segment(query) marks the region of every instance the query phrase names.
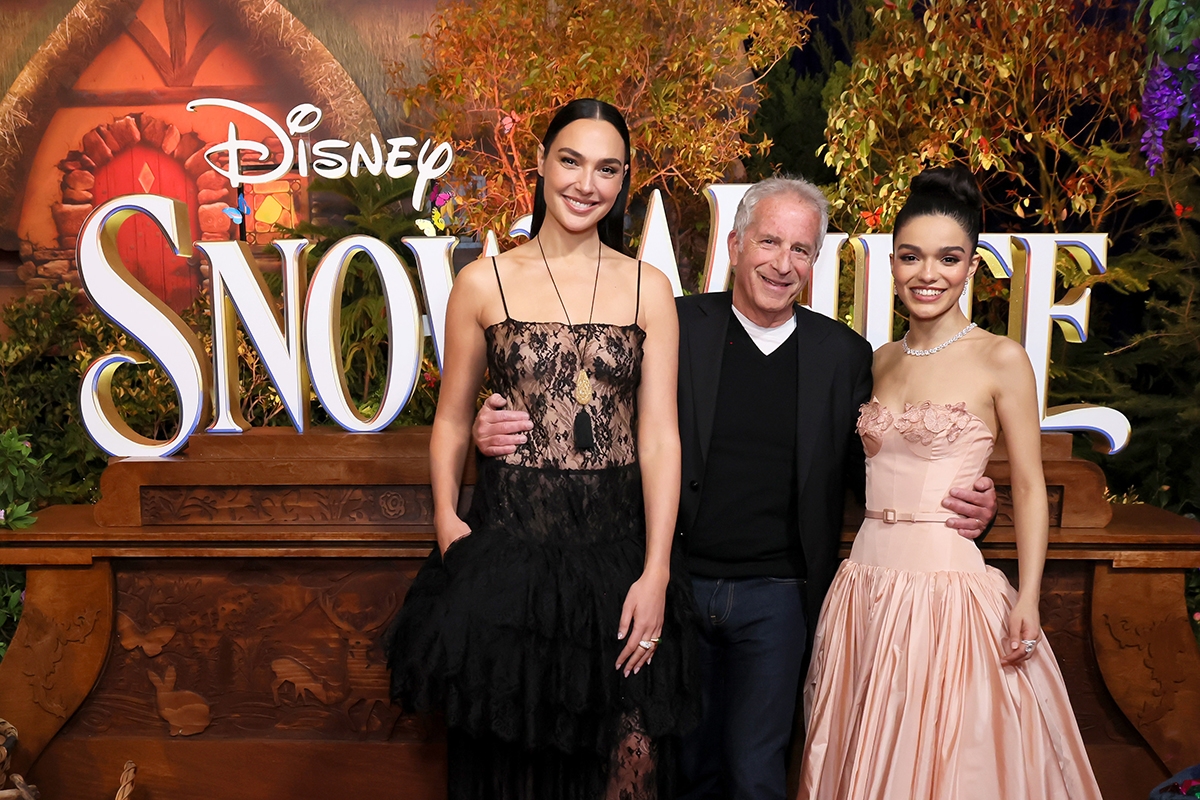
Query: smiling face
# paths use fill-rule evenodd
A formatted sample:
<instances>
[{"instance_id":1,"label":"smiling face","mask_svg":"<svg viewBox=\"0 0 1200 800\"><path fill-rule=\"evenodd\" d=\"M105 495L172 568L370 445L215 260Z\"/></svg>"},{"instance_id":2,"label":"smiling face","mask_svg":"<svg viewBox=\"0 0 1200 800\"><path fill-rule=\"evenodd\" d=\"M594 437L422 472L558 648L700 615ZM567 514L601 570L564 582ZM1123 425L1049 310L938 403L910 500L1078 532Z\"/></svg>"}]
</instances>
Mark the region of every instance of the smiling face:
<instances>
[{"instance_id":1,"label":"smiling face","mask_svg":"<svg viewBox=\"0 0 1200 800\"><path fill-rule=\"evenodd\" d=\"M733 304L741 313L760 326L773 327L780 325L793 315L793 304L811 277L812 268L824 231L820 230L821 214L811 205L789 194L778 194L765 197L755 205L749 222L739 242L736 232L730 234L728 242L730 261L734 271Z\"/></svg>"},{"instance_id":2,"label":"smiling face","mask_svg":"<svg viewBox=\"0 0 1200 800\"><path fill-rule=\"evenodd\" d=\"M978 267L981 258L974 251L970 238L957 221L944 215L926 215L912 218L893 237L892 272L898 295L914 318L932 320L956 308L966 282Z\"/></svg>"},{"instance_id":3,"label":"smiling face","mask_svg":"<svg viewBox=\"0 0 1200 800\"><path fill-rule=\"evenodd\" d=\"M578 232L597 225L611 209L619 194L628 168L624 143L618 131L608 122L590 119L579 119L565 126L549 144L548 148L538 147L538 173L543 177L544 195L548 215L569 231Z\"/></svg>"}]
</instances>

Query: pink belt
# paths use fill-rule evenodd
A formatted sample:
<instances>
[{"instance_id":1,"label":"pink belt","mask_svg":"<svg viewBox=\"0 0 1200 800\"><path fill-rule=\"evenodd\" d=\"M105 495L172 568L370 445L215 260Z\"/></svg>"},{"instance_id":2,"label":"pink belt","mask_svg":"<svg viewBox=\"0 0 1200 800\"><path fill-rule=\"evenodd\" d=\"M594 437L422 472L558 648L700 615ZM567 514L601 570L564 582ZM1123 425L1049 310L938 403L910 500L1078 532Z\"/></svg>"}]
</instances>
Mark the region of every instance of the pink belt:
<instances>
[{"instance_id":1,"label":"pink belt","mask_svg":"<svg viewBox=\"0 0 1200 800\"><path fill-rule=\"evenodd\" d=\"M865 518L882 520L886 524L894 524L898 522L929 522L944 523L951 517L944 514L931 514L898 512L894 509L872 510L867 509L864 514Z\"/></svg>"}]
</instances>

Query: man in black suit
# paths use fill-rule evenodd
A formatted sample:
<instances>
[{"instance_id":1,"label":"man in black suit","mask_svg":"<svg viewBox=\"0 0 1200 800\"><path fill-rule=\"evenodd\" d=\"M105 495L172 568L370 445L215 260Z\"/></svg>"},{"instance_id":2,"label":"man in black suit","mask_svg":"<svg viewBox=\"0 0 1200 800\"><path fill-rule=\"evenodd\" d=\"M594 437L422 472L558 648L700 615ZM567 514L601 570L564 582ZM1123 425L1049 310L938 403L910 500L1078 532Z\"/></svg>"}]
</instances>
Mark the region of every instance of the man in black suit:
<instances>
[{"instance_id":1,"label":"man in black suit","mask_svg":"<svg viewBox=\"0 0 1200 800\"><path fill-rule=\"evenodd\" d=\"M683 542L701 624L701 663L704 674L704 720L682 747L686 799L783 800L786 790L786 759L809 632L836 569L846 489L862 494L863 451L855 430L859 407L871 400L872 352L868 343L845 325L804 308L794 302L808 282L828 225L827 202L818 188L801 179L771 178L750 188L740 203L728 242L735 283L732 292L691 295L677 300L680 325L679 416L682 452L682 486L677 528ZM530 427L525 413L501 411L503 400L492 396L476 420L475 440L486 455L510 453ZM943 501L947 508L963 516L946 523L976 537L995 513L995 494L988 479Z\"/></svg>"}]
</instances>

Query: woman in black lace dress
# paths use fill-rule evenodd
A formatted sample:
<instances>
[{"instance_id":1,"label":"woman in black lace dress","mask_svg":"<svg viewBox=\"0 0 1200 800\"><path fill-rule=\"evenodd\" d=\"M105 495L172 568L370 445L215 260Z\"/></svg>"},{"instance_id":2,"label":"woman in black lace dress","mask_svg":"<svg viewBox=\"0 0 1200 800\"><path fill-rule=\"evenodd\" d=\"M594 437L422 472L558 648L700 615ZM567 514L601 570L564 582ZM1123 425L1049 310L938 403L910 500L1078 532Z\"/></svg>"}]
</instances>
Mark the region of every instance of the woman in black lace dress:
<instances>
[{"instance_id":1,"label":"woman in black lace dress","mask_svg":"<svg viewBox=\"0 0 1200 800\"><path fill-rule=\"evenodd\" d=\"M621 234L629 183L630 144L627 128L617 109L598 100L575 100L556 114L540 147L532 240L497 257L471 263L458 274L447 311L445 365L430 449L438 546L409 589L390 653L394 695L409 708L444 711L449 729L450 798L543 798L547 800L628 800L669 796L674 738L698 721L697 668L688 615L692 606L682 572L670 564L680 477L676 397L678 329L671 289L663 273L623 255ZM481 460L469 513L458 517L460 481L485 368L496 391L530 414L534 428L513 455Z\"/></svg>"}]
</instances>

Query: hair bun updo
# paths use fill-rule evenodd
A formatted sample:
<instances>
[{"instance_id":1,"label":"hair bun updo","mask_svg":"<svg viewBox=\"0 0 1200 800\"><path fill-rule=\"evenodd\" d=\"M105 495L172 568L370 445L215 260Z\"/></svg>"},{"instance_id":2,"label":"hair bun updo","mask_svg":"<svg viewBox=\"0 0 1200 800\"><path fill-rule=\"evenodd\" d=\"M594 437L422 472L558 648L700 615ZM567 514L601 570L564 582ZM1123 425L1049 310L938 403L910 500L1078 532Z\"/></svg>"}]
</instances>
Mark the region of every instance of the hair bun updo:
<instances>
[{"instance_id":1,"label":"hair bun updo","mask_svg":"<svg viewBox=\"0 0 1200 800\"><path fill-rule=\"evenodd\" d=\"M909 198L897 216L893 231L897 233L909 222L918 217L933 215L947 216L959 223L971 240L973 247L977 245L983 222L982 217L983 199L974 176L970 171L960 166L928 168L912 179Z\"/></svg>"}]
</instances>

